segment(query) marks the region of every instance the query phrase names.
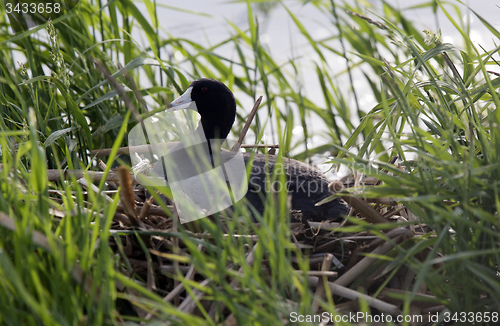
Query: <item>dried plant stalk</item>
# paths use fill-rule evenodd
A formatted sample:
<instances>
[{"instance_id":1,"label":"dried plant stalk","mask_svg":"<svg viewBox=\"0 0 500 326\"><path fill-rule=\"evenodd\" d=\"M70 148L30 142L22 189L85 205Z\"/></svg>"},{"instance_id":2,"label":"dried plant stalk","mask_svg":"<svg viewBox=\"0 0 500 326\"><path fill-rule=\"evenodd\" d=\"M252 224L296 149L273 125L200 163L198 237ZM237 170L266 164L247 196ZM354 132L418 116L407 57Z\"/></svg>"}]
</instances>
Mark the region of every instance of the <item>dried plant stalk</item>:
<instances>
[{"instance_id":1,"label":"dried plant stalk","mask_svg":"<svg viewBox=\"0 0 500 326\"><path fill-rule=\"evenodd\" d=\"M255 103L248 117L245 125L243 128L238 140L235 144L231 149L231 151L235 152L239 151L239 150L242 145L243 140L248 130L259 107L262 100L263 96L260 96Z\"/></svg>"}]
</instances>

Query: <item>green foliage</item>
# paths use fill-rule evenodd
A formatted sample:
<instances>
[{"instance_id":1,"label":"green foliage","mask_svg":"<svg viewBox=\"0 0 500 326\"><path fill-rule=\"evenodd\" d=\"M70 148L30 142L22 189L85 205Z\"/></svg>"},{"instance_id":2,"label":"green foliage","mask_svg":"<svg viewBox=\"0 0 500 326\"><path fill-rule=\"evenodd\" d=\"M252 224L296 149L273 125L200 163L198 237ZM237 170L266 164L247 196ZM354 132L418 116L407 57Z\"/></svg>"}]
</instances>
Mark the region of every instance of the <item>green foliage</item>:
<instances>
[{"instance_id":1,"label":"green foliage","mask_svg":"<svg viewBox=\"0 0 500 326\"><path fill-rule=\"evenodd\" d=\"M347 152L360 133L368 127L362 122L334 161L349 165L360 171L383 181L383 185L364 189L363 194L370 198L391 196L399 200L424 222L432 227L438 239L433 245L434 249L423 262L415 261L409 263L422 282L425 282L437 297L447 300L451 311L483 311L487 305L491 311L496 311L500 305L498 270L500 254L498 207L499 200L497 180L500 172L498 152L500 146L497 126L500 121L497 108L499 81L497 75L486 70L487 65L496 64L492 57L500 48L487 52L480 49L462 32L468 51L459 49L451 44L441 43L439 36L430 35L425 45L419 42L384 18L384 24L390 26L388 38L402 40L398 44L410 51L410 56L404 66L389 61L384 64L382 101L366 115L379 123L371 132L358 156ZM374 149L373 142L377 142L375 135L385 135L390 156L396 155L400 161L399 169L383 161L373 160ZM430 266L439 262L446 262L439 268L431 271ZM444 6L439 7L454 22Z\"/></svg>"},{"instance_id":2,"label":"green foliage","mask_svg":"<svg viewBox=\"0 0 500 326\"><path fill-rule=\"evenodd\" d=\"M305 1L333 20L336 33L325 39L315 39L292 10L284 8L319 59L312 63L324 97L321 105L306 96L297 79L302 68L294 58L285 63L277 62L259 41L259 26L248 2L248 30L226 22L233 35L208 48L192 40L159 37L155 4L146 0L146 13L130 1L92 2L81 0L75 9L54 21L12 36L5 13L0 19L0 216L0 324L21 325L117 324L123 320L118 314L125 299L165 320L180 324L208 324L207 311L198 303L202 317L182 312L145 287L110 249L108 239L127 233L110 232L110 226L118 204L118 195L110 203L91 190L85 198L77 181L48 182L48 169L90 169L95 163L88 151L99 148L114 148L114 154L108 159L108 171L114 163L118 147L126 146L126 132L137 123L95 62L100 62L121 85L143 118L163 108L196 77L217 78L249 100L263 94L267 120L257 120L252 127L259 143L266 125L279 137L280 146L303 160L316 154L336 156L332 163L343 164L383 181L381 186L365 188L360 195L367 197L393 197L433 229L432 233L407 241L384 258L392 260L389 270L395 273L402 265L411 268L418 276L411 293L415 294L422 281L452 311L479 311L500 309L499 244L500 117L498 92L500 77L488 71L500 47L488 51L477 47L448 11L454 4L445 7L437 0L425 5L444 12L463 37L463 45L442 43L436 35L420 33L401 11L384 3L381 15L373 21L359 14L367 4L326 1ZM190 250L168 257L174 261L187 259L209 283L203 286L178 274L174 277L191 290L192 299L198 289L215 302L215 323L223 321L222 304L229 310L240 324L278 325L292 313L311 314L313 295L303 274L296 273L292 261L293 255L302 271L309 269L307 259L291 244L285 193L270 199L259 228L250 222L247 211L241 210L242 220L225 220L228 230L224 231L217 221L200 220L208 239L197 239L184 230L161 236L179 238ZM354 89L339 88L338 78L360 68L378 104L365 114ZM326 144L311 148L306 145L318 132L310 127L313 119L323 120L328 128L321 134ZM253 243L251 239L225 236L251 230L257 239L252 265L245 261L245 248ZM346 59L347 64L341 74L326 58L329 53ZM164 58L158 48L183 54L182 62ZM217 50L228 45L235 49L236 57L222 57ZM233 133L238 134L246 117L241 109ZM133 29L148 41L144 49L132 37ZM304 134L291 136L293 121L300 122ZM361 223L354 228L380 234L380 230ZM489 23L478 17L497 39L500 33ZM321 302L323 309L334 312L334 302ZM134 85L149 85L137 88L148 104L136 97ZM408 313L413 296L407 296L403 312ZM399 157L400 167L388 163L392 156ZM422 260L415 258L428 247L432 248ZM229 277L237 279L237 287L226 282ZM58 201L48 190L59 190ZM260 10L270 10L277 5L261 6Z\"/></svg>"}]
</instances>

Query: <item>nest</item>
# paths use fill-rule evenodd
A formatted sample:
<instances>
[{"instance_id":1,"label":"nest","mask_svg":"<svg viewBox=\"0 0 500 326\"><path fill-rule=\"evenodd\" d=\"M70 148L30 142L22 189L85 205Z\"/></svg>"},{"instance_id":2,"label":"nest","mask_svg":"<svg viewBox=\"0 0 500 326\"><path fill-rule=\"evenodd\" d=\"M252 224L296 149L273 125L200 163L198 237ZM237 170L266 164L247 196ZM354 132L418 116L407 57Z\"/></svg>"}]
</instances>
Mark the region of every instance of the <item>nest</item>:
<instances>
[{"instance_id":1,"label":"nest","mask_svg":"<svg viewBox=\"0 0 500 326\"><path fill-rule=\"evenodd\" d=\"M290 217L302 223L290 223L290 240L303 256L308 257L309 269L306 276L309 285L314 293L312 310L321 315L320 300L325 300L326 293L330 293L339 314L357 313L361 311L360 302L368 303L372 314L400 315L405 298L412 297L410 313L422 316L421 322L412 324L428 324L430 314L445 310L444 303L432 295L423 281L415 287L416 274L403 263L397 268L391 268L391 260L378 259L382 256L395 258L400 252L397 247L413 246L415 238L430 233L428 227L418 221L417 217L406 207L389 198L369 200L351 195L356 191L346 192L342 190L365 185L377 186L379 181L359 177L355 174L330 184L330 189L350 204L349 220L313 222L301 219L301 211L290 211ZM91 171L85 172L88 178L98 181L105 177L110 192L116 192L120 184L120 203L114 216L111 232L115 235L110 241L110 246L121 259L116 267L125 275L142 281L144 287L163 297L163 301L172 303L181 312L202 316L198 306L193 297L202 304L211 319L215 319L216 310L223 313L224 325L237 325L236 319L219 301L204 299L205 294L196 289L189 296L183 283L178 282L179 272L185 280L194 280L201 287L209 285L211 281L190 262L188 249L179 238L179 228L192 239L202 239L210 243L215 242L196 223L181 225L177 223L175 214L167 213L153 202L140 187L134 186L135 180L126 168L121 167L108 173ZM217 220L218 224L225 232L224 237L244 237L248 242L245 260L251 266L254 261L254 253L259 237L250 231L242 233L228 233L223 220ZM144 311L140 306L129 304L118 308L121 315L134 315L146 320L156 319L156 311ZM65 170L63 176L74 175L84 187L96 190L95 185L87 182L82 171ZM366 225L386 224L384 228L366 226L363 232L348 232L349 227L362 219ZM427 248L414 254L414 258L424 261L431 249ZM49 171L49 180L54 181L61 177L60 171ZM92 157L109 155L110 149L91 152ZM243 132L234 149L238 150L250 122L250 117ZM291 261L297 273L303 273L295 256ZM230 286L234 288L239 284L237 279L225 276ZM128 148L121 148L118 153L128 153ZM171 258L175 256L188 258L183 261ZM170 211L175 212L172 202L168 202ZM106 172L106 166L101 160L100 167ZM252 111L253 115L260 103L256 103ZM274 153L277 146L267 146ZM286 324L292 322L284 317L282 321ZM234 269L233 265L228 263L227 269ZM264 261L262 269L269 268ZM118 285L118 289L124 291L125 287ZM241 268L234 273L244 273ZM106 193L100 194L112 200ZM395 157L390 163L395 164ZM201 243L197 249L202 250Z\"/></svg>"},{"instance_id":2,"label":"nest","mask_svg":"<svg viewBox=\"0 0 500 326\"><path fill-rule=\"evenodd\" d=\"M412 239L426 234L430 231L426 225L418 222L417 218L404 206L390 199L379 199L369 200L351 196L344 192L338 194L351 205L350 220L314 222L304 220L300 223L291 223L290 240L309 260L308 282L314 293L313 309L320 315L319 299L325 300L325 286L328 285L338 313L344 314L361 312L359 305L360 299L368 304L373 314L400 315L404 298L411 294L416 281L415 273L404 265L396 269L388 268L392 261L380 260L379 256L394 257L398 254L398 246L412 245ZM133 178L127 169L121 167L109 174L107 180L110 187L116 187L116 181L121 185L120 202L112 224L112 232L117 235L110 242L111 247L121 258L121 264L117 266L124 275L144 280L143 286L163 296L164 300L172 303L182 312L201 315L195 302L186 292L183 283L178 283L176 274L181 272L185 279L197 281L203 287L211 281L187 261L180 262L169 258L180 253L189 256L186 246L175 235L180 224L174 222L176 216L170 216L161 207L154 205L152 198L148 199L142 188L133 185ZM428 316L445 308L430 292L423 281L412 299L410 312L423 317L422 324L426 324ZM346 232L338 232L339 227L345 229L358 219L373 224L385 223L388 227L381 231ZM378 180L360 180L352 175L330 185L332 190L348 188L361 185L378 185ZM191 237L208 241L214 240L194 224L184 226ZM204 293L195 290L196 298L202 302L212 318L215 314L215 301L203 299ZM155 319L155 314L134 306L128 313L147 319ZM250 232L244 234L225 234L225 236L246 237L250 243L256 243L259 239L257 235ZM236 325L236 319L226 310L225 325ZM249 245L246 255L246 263L253 264L253 247ZM430 247L413 256L421 261L425 260ZM290 211L291 219L301 220L301 211ZM303 273L296 260L291 260L298 273ZM96 181L103 176L96 171L92 176ZM80 182L86 187L93 187L82 180ZM237 280L228 280L235 287ZM176 212L170 204L169 209ZM75 171L65 171L70 174ZM221 221L221 227L226 228ZM233 268L229 263L228 269Z\"/></svg>"}]
</instances>

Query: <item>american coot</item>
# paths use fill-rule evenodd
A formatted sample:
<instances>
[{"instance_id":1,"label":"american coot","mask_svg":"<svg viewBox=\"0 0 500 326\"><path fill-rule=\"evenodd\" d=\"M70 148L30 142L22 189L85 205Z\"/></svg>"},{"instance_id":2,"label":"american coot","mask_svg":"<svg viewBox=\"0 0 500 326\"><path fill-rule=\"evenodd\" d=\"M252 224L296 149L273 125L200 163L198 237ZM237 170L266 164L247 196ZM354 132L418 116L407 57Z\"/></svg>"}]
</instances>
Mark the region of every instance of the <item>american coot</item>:
<instances>
[{"instance_id":1,"label":"american coot","mask_svg":"<svg viewBox=\"0 0 500 326\"><path fill-rule=\"evenodd\" d=\"M319 206L314 205L332 194L328 187L329 181L321 172L309 165L293 159L285 158L278 164L276 155L266 155L259 153L243 153L245 165L252 164L246 197L248 201L259 213L264 214L265 195L280 190L281 185L277 182L271 185L266 180L275 170L285 174L286 182L285 186L291 196L291 209L302 211L302 216L308 220L319 221L338 218L346 214L348 210L348 206L342 199L338 198ZM233 95L229 88L220 81L202 78L191 83L185 93L171 103L171 109L194 101L201 118L200 122L207 140L225 140L229 133L235 120L236 112L236 103ZM156 164L153 171L162 169L161 164Z\"/></svg>"}]
</instances>

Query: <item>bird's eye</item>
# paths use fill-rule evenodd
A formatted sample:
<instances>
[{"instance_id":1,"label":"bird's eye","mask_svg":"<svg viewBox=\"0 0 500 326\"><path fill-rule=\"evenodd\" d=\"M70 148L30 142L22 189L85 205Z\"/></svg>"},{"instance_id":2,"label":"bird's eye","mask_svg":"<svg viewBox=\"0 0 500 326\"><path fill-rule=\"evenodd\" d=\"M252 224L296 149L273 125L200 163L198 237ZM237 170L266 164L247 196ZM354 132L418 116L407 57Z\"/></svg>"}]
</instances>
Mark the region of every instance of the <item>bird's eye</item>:
<instances>
[{"instance_id":1,"label":"bird's eye","mask_svg":"<svg viewBox=\"0 0 500 326\"><path fill-rule=\"evenodd\" d=\"M206 87L202 87L201 90L204 94L205 93L208 91L208 88Z\"/></svg>"}]
</instances>

